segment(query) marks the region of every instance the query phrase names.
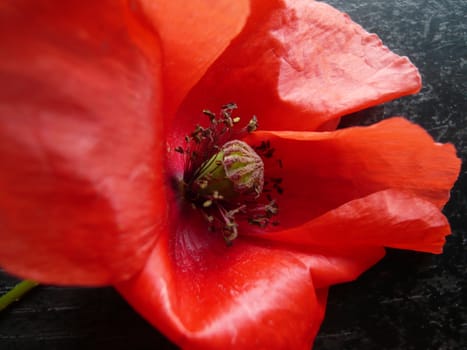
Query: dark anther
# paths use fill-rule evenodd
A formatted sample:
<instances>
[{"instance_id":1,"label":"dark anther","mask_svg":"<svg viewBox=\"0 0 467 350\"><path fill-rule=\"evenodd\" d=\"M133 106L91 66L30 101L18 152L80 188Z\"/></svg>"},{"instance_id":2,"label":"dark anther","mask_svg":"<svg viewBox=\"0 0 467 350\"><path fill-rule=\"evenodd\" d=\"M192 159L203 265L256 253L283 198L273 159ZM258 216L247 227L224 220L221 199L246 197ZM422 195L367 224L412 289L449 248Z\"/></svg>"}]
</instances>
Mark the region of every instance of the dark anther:
<instances>
[{"instance_id":1,"label":"dark anther","mask_svg":"<svg viewBox=\"0 0 467 350\"><path fill-rule=\"evenodd\" d=\"M257 117L255 116L253 116L251 120L249 122L247 126L247 132L250 133L254 132L257 128L258 126Z\"/></svg>"}]
</instances>

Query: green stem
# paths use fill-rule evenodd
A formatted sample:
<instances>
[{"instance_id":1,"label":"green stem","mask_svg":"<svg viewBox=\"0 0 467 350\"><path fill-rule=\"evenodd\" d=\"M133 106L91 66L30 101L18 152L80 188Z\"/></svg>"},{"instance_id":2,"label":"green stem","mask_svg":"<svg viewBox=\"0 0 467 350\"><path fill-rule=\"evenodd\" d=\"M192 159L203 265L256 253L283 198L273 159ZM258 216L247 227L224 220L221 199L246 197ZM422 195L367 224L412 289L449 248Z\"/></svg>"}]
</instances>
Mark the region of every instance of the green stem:
<instances>
[{"instance_id":1,"label":"green stem","mask_svg":"<svg viewBox=\"0 0 467 350\"><path fill-rule=\"evenodd\" d=\"M34 281L28 280L24 280L19 283L13 288L8 292L0 297L0 311L4 310L7 307L14 302L19 300L22 296L32 289L38 285L38 283Z\"/></svg>"}]
</instances>

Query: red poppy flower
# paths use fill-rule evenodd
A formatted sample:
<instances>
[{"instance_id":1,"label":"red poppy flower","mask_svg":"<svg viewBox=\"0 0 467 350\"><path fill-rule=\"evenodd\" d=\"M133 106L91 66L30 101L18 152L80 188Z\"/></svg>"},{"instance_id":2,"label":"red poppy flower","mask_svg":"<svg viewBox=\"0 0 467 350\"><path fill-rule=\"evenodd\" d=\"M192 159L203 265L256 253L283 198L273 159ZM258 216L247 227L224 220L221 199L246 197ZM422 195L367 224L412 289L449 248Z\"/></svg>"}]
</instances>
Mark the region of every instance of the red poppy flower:
<instances>
[{"instance_id":1,"label":"red poppy flower","mask_svg":"<svg viewBox=\"0 0 467 350\"><path fill-rule=\"evenodd\" d=\"M440 253L450 226L441 212L460 168L453 146L436 144L423 129L399 117L370 126L335 130L339 117L420 90L420 79L416 69L407 58L397 56L343 14L325 4L311 1L193 1L185 2L104 0L83 6L80 1L16 0L0 4L0 114L0 158L2 163L0 200L1 226L0 265L12 273L48 284L114 285L141 314L177 344L186 348L310 348L323 317L328 286L353 279L384 256L384 246ZM172 182L180 182L187 170L183 155L174 152L199 122L202 109L215 110L231 100L239 104L241 117L257 115L262 130L240 137L250 146L269 144L274 150L274 159L264 159L264 175L272 179L282 178L274 199L279 209L277 226L258 227L238 218L238 236L230 246L226 245L220 232L212 232L199 207L195 211Z\"/></svg>"}]
</instances>

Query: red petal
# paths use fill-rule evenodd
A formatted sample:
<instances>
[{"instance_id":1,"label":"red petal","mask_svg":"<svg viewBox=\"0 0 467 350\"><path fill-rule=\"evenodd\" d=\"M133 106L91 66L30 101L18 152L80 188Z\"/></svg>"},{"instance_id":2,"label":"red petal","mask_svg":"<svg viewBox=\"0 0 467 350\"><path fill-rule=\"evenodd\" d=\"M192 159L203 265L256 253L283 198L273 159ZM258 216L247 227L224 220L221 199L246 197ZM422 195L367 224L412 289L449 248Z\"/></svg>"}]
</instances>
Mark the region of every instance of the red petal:
<instances>
[{"instance_id":1,"label":"red petal","mask_svg":"<svg viewBox=\"0 0 467 350\"><path fill-rule=\"evenodd\" d=\"M269 240L278 241L300 246L318 246L341 247L346 250L351 250L355 247L389 247L436 253L441 253L445 241L444 237L450 233L449 223L439 209L431 203L407 193L390 190L385 190L347 203L315 219L293 228L261 235L257 234L253 235Z\"/></svg>"},{"instance_id":2,"label":"red petal","mask_svg":"<svg viewBox=\"0 0 467 350\"><path fill-rule=\"evenodd\" d=\"M356 127L330 132L255 132L249 138L249 143L254 145L268 139L275 150L275 156L282 161L283 168L278 167L275 159L266 163L266 175L283 178L284 195L277 195L281 214L281 222L283 226L288 227L300 224L354 199L379 191L392 188L407 191L442 207L449 197L449 192L459 173L460 161L456 156L454 147L449 144L444 145L438 144L421 128L402 118L393 118L368 127Z\"/></svg>"},{"instance_id":3,"label":"red petal","mask_svg":"<svg viewBox=\"0 0 467 350\"><path fill-rule=\"evenodd\" d=\"M152 24L160 36L164 63L164 94L165 112L170 117L175 111L177 107L188 91L200 78L212 63L228 45L232 39L242 28L249 13L249 0L215 0L166 1L140 0Z\"/></svg>"},{"instance_id":4,"label":"red petal","mask_svg":"<svg viewBox=\"0 0 467 350\"><path fill-rule=\"evenodd\" d=\"M10 272L46 283L106 284L130 276L143 265L155 240L158 229L165 221L165 200L161 173L163 148L162 135L157 121L161 86L159 80L159 48L152 31L147 28L138 7L128 7L126 1L104 0L83 5L82 1L13 0L0 4L0 79L2 83L0 87L0 160L2 164L0 202L1 223L0 236L0 264Z\"/></svg>"},{"instance_id":5,"label":"red petal","mask_svg":"<svg viewBox=\"0 0 467 350\"><path fill-rule=\"evenodd\" d=\"M309 241L306 244L299 247L310 255L302 258L310 268L314 286L318 288L328 287L335 284L353 281L365 271L375 264L385 256L385 249L381 247L358 247L354 246L350 247L340 246L335 247L328 245L324 247L310 246ZM291 242L292 244L296 238L294 233ZM272 240L276 239L273 233ZM286 242L288 240L283 240L281 244ZM294 249L291 245L289 249ZM310 248L305 249L306 245Z\"/></svg>"},{"instance_id":6,"label":"red petal","mask_svg":"<svg viewBox=\"0 0 467 350\"><path fill-rule=\"evenodd\" d=\"M289 0L285 1L271 1L266 5L253 5L252 15L241 33L211 67L203 78L189 94L178 115L177 126L193 122L197 112L205 108L216 110L224 103L236 102L241 109L241 114L247 117L257 114L262 129L279 130L312 130L334 118L394 99L400 96L417 92L420 88L420 77L417 70L406 57L401 57L388 50L375 34L369 34L345 15L323 3L306 0ZM264 6L273 8L265 11Z\"/></svg>"},{"instance_id":7,"label":"red petal","mask_svg":"<svg viewBox=\"0 0 467 350\"><path fill-rule=\"evenodd\" d=\"M193 213L183 212L172 221L175 227L162 235L143 271L134 278L117 286L119 291L140 313L178 345L187 349L309 349L323 317L326 290L322 290L316 296L304 255L264 245L253 244L241 238L235 241L232 247L227 247L219 234L208 232L206 224L202 218L188 219Z\"/></svg>"}]
</instances>

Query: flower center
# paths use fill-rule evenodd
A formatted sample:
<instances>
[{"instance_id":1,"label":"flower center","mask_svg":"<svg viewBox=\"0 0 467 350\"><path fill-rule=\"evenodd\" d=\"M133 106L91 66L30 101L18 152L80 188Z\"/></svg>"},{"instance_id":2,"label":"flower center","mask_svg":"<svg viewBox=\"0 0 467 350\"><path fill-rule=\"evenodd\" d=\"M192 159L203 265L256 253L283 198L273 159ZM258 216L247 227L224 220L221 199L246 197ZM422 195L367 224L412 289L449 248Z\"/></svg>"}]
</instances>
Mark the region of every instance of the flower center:
<instances>
[{"instance_id":1,"label":"flower center","mask_svg":"<svg viewBox=\"0 0 467 350\"><path fill-rule=\"evenodd\" d=\"M210 124L207 128L197 125L192 133L185 137L186 146L174 149L185 157L185 166L183 178L179 186L185 200L191 203L194 209L201 211L207 222L210 230L222 232L224 239L229 246L237 236L239 223L243 221L263 228L267 226L278 211L277 205L270 195L263 196L263 189L265 182L264 171L265 167L262 159L258 152L267 157L271 156L271 150L269 145L265 153L264 143L256 150L240 139L247 134L255 131L257 126L257 120L255 116L242 128L236 128L241 118L232 116L232 112L238 107L234 104L229 104L222 107L219 116L208 110L202 112L209 117ZM276 184L280 179L274 179ZM272 224L278 224L275 220Z\"/></svg>"},{"instance_id":2,"label":"flower center","mask_svg":"<svg viewBox=\"0 0 467 350\"><path fill-rule=\"evenodd\" d=\"M219 152L215 154L208 160L204 162L195 174L195 179L190 184L189 191L197 197L206 198L213 196L226 200L233 200L237 197L242 196L246 197L250 196L254 199L258 198L262 192L264 181L264 164L260 157L249 145L242 141L238 140L233 140L225 143L221 148Z\"/></svg>"}]
</instances>

